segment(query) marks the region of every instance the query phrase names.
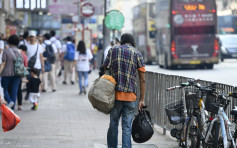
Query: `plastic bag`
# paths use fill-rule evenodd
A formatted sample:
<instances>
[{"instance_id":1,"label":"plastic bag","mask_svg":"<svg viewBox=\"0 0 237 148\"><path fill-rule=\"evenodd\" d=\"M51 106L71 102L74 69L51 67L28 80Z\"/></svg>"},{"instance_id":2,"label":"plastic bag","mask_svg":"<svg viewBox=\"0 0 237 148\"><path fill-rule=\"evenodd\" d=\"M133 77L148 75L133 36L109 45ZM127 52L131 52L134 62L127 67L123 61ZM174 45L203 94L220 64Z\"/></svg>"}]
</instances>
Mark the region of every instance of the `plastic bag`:
<instances>
[{"instance_id":1,"label":"plastic bag","mask_svg":"<svg viewBox=\"0 0 237 148\"><path fill-rule=\"evenodd\" d=\"M4 105L6 104L2 104L1 106L2 116L2 127L4 132L5 132L9 131L13 129L17 126L20 121L19 115L18 117L11 109L6 106Z\"/></svg>"}]
</instances>

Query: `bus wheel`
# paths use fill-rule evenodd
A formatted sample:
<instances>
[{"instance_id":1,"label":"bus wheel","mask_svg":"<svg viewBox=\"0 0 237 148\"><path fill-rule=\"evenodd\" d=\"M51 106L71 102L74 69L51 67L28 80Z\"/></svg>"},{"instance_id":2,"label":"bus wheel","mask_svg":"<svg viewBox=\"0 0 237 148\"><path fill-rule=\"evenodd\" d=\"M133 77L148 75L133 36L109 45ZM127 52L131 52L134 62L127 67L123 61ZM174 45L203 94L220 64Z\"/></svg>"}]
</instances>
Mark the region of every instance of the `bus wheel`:
<instances>
[{"instance_id":1,"label":"bus wheel","mask_svg":"<svg viewBox=\"0 0 237 148\"><path fill-rule=\"evenodd\" d=\"M213 69L214 65L212 64L207 64L206 67L208 69Z\"/></svg>"},{"instance_id":2,"label":"bus wheel","mask_svg":"<svg viewBox=\"0 0 237 148\"><path fill-rule=\"evenodd\" d=\"M164 68L164 66L163 65L159 65L160 68Z\"/></svg>"},{"instance_id":3,"label":"bus wheel","mask_svg":"<svg viewBox=\"0 0 237 148\"><path fill-rule=\"evenodd\" d=\"M165 56L164 67L165 69L169 69L167 56Z\"/></svg>"}]
</instances>

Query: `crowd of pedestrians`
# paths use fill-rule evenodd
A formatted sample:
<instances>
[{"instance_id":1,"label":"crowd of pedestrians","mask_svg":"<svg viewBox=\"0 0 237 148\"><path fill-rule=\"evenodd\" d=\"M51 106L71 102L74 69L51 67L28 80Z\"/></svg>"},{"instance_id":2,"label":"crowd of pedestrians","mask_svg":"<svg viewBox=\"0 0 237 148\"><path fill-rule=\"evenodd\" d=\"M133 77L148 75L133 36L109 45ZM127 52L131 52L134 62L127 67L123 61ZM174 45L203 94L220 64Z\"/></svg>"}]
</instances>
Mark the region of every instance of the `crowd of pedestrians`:
<instances>
[{"instance_id":1,"label":"crowd of pedestrians","mask_svg":"<svg viewBox=\"0 0 237 148\"><path fill-rule=\"evenodd\" d=\"M91 47L86 47L85 41L79 41L76 48L74 40L71 36L68 36L61 41L56 38L56 32L52 30L48 33L46 33L42 36L38 35L36 31L27 31L22 35L18 37L17 35L12 35L6 39L0 33L0 73L1 87L3 90L3 94L2 98L4 97L8 106L14 110L17 102L18 106L18 110L22 110L22 102L23 98L30 101L32 104L32 110L37 110L38 106L38 98L40 97L40 93L55 92L57 91L57 85L62 74L63 69L63 74L62 83L65 85L69 84L74 85L78 79L79 92L80 95L86 94L86 90L88 86L88 75L91 68L91 61L93 58ZM24 65L28 72L28 75L24 76L20 76L15 74L15 69L16 57L21 57ZM26 93L22 93L25 89Z\"/></svg>"}]
</instances>

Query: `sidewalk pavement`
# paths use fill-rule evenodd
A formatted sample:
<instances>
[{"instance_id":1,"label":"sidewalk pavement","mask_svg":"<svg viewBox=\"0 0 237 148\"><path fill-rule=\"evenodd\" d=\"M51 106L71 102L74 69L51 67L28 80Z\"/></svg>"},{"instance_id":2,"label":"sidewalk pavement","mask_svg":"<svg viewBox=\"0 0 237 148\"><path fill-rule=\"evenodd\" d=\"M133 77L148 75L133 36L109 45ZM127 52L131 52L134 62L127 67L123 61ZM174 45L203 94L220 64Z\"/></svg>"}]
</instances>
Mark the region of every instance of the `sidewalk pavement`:
<instances>
[{"instance_id":1,"label":"sidewalk pavement","mask_svg":"<svg viewBox=\"0 0 237 148\"><path fill-rule=\"evenodd\" d=\"M20 124L13 130L5 133L0 130L0 147L3 148L106 148L107 131L109 124L109 116L95 110L90 103L86 95L79 95L78 82L73 85L70 84L64 85L59 80L57 91L52 93L50 89L45 93L41 93L38 110L34 111L30 110L31 106L30 102L24 100L23 103L24 110L21 111L15 110L15 113L20 116L21 120ZM177 142L169 136L163 136L160 129L156 127L153 137L147 142L143 144L137 144L133 142L133 148L177 148ZM91 85L93 80L97 78L98 71L94 71L89 76L89 85ZM119 133L119 148L121 148L121 126L120 124ZM0 126L1 128L1 121Z\"/></svg>"}]
</instances>

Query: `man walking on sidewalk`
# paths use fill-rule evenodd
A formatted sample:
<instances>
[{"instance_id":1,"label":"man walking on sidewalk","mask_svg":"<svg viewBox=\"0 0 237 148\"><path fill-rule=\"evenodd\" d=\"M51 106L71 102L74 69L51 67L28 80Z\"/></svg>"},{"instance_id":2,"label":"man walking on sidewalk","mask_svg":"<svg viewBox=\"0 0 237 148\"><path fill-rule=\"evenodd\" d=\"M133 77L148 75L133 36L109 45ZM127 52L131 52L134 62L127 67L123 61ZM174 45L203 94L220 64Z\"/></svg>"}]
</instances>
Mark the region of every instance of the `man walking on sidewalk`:
<instances>
[{"instance_id":1,"label":"man walking on sidewalk","mask_svg":"<svg viewBox=\"0 0 237 148\"><path fill-rule=\"evenodd\" d=\"M105 68L109 69L110 73L115 79L117 83L115 88L116 94L116 98L114 106L110 114L110 124L107 135L107 140L108 148L117 148L118 142L118 128L120 116L122 116L122 148L131 148L131 128L132 120L136 111L137 103L136 98L137 100L136 91L136 73L138 69L140 84L140 91L141 93L139 99L139 109L144 106L145 86L145 65L141 54L135 47L135 42L133 36L127 33L121 36L121 45L114 46L111 50L109 50L108 54L105 60L104 65Z\"/></svg>"},{"instance_id":2,"label":"man walking on sidewalk","mask_svg":"<svg viewBox=\"0 0 237 148\"><path fill-rule=\"evenodd\" d=\"M30 31L29 34L29 44L25 45L27 46L27 50L26 54L28 59L28 63L29 73L31 69L35 69L38 70L38 74L42 73L43 75L44 71L44 67L43 50L44 50L41 44L37 43L36 34L36 32L34 31ZM29 86L27 85L26 84L27 88L27 93L25 97L25 100L28 100L29 94ZM27 80L28 79L32 76L28 75L30 76L27 76ZM33 59L35 60L32 60Z\"/></svg>"},{"instance_id":3,"label":"man walking on sidewalk","mask_svg":"<svg viewBox=\"0 0 237 148\"><path fill-rule=\"evenodd\" d=\"M51 30L50 33L51 37L50 40L54 45L55 43L55 45L57 48L56 58L55 65L55 73L56 79L58 75L61 68L61 58L60 53L61 55L61 50L62 46L60 41L55 37L56 33L54 30Z\"/></svg>"},{"instance_id":4,"label":"man walking on sidewalk","mask_svg":"<svg viewBox=\"0 0 237 148\"><path fill-rule=\"evenodd\" d=\"M46 62L51 65L51 70L47 71L45 69L45 73L43 75L43 88L42 92L46 92L48 87L48 76L50 79L52 90L54 93L56 90L56 82L55 69L56 55L58 51L55 45L56 44L53 44L50 40L50 34L46 33L43 37L44 37L44 41L43 45L45 49L44 53L43 54L45 58L48 58L45 61L45 68L46 66Z\"/></svg>"},{"instance_id":5,"label":"man walking on sidewalk","mask_svg":"<svg viewBox=\"0 0 237 148\"><path fill-rule=\"evenodd\" d=\"M71 84L73 85L75 81L75 70L73 70L73 65L75 57L75 53L76 51L75 46L72 42L72 39L69 35L66 39L66 44L63 45L62 50L62 57L64 57L64 79L63 84L67 84L67 76L70 75Z\"/></svg>"}]
</instances>

